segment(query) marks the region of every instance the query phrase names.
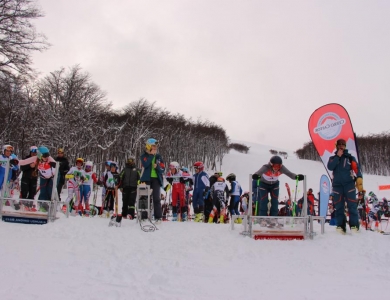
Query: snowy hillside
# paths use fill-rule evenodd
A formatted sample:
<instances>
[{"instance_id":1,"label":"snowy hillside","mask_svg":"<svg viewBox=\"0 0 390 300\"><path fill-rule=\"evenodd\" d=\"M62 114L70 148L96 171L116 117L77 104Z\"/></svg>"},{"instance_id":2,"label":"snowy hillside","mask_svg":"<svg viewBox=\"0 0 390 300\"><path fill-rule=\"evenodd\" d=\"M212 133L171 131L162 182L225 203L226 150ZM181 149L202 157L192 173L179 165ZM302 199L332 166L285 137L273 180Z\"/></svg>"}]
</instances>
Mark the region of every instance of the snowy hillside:
<instances>
[{"instance_id":1,"label":"snowy hillside","mask_svg":"<svg viewBox=\"0 0 390 300\"><path fill-rule=\"evenodd\" d=\"M123 220L122 227L108 227L108 220L97 217L93 218L71 217L67 219L59 212L60 219L46 225L26 225L0 222L0 256L2 260L0 268L0 299L13 300L30 299L49 300L136 299L183 300L222 299L226 300L249 299L365 299L382 297L388 293L386 289L390 275L388 260L390 253L390 236L363 230L357 234L340 235L327 223L324 236L319 234L319 225L315 224L318 234L313 240L295 241L282 241L256 240L240 235L243 226L238 224L233 232L227 224L202 224L191 222L163 222L155 232L143 232L135 221ZM270 159L269 146L247 144L252 147L247 155L233 151L225 157L222 168L224 175L234 171L245 190L249 189L249 174L257 170ZM284 165L293 172L307 174L308 184L317 194L319 177L326 172L321 163L297 160L291 153ZM364 188L377 192L377 185L390 183L390 177L364 176ZM282 175L281 186L287 181L294 187L295 182ZM390 231L386 221L381 224L384 230ZM390 192L378 195L390 198ZM286 192L281 188L281 200ZM302 194L301 182L298 188Z\"/></svg>"}]
</instances>

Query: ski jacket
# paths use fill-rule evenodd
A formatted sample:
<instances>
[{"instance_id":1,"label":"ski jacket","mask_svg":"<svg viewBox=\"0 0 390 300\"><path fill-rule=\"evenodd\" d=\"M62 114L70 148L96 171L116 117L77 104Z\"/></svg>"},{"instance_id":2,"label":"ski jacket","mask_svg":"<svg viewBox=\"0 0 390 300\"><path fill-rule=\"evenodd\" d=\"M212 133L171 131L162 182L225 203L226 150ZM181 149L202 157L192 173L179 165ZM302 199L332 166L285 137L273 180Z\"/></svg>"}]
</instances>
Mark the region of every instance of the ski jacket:
<instances>
[{"instance_id":1,"label":"ski jacket","mask_svg":"<svg viewBox=\"0 0 390 300\"><path fill-rule=\"evenodd\" d=\"M193 176L194 190L199 191L199 190L204 191L205 189L210 187L210 183L208 174L206 172L202 171L198 173L195 173Z\"/></svg>"},{"instance_id":2,"label":"ski jacket","mask_svg":"<svg viewBox=\"0 0 390 300\"><path fill-rule=\"evenodd\" d=\"M96 173L95 173L91 170L92 171L88 172L84 170L85 176L85 178L83 182L83 185L90 185L92 190L93 186L94 182L96 184L98 180L97 177Z\"/></svg>"},{"instance_id":3,"label":"ski jacket","mask_svg":"<svg viewBox=\"0 0 390 300\"><path fill-rule=\"evenodd\" d=\"M219 202L223 202L225 203L229 195L229 191L226 182L223 181L223 182L218 181L214 183L210 190L212 198L218 200Z\"/></svg>"},{"instance_id":4,"label":"ski jacket","mask_svg":"<svg viewBox=\"0 0 390 300\"><path fill-rule=\"evenodd\" d=\"M36 179L37 181L38 175L38 159L35 155L37 161L35 163L35 167L33 168L29 165L31 164L21 166L22 176L22 182L23 180ZM31 155L28 155L25 159L32 157Z\"/></svg>"},{"instance_id":5,"label":"ski jacket","mask_svg":"<svg viewBox=\"0 0 390 300\"><path fill-rule=\"evenodd\" d=\"M143 182L150 182L151 180L151 176L153 165L153 160L155 157L155 164L157 165L155 169L160 185L161 186L163 186L163 181L162 174L164 173L165 167L164 162L162 159L161 155L157 153L156 155L150 154L146 152L144 152L140 157L141 162L142 166L141 179L139 179Z\"/></svg>"},{"instance_id":6,"label":"ski jacket","mask_svg":"<svg viewBox=\"0 0 390 300\"><path fill-rule=\"evenodd\" d=\"M114 172L108 171L106 175L105 176L105 180L104 182L106 189L114 189L119 183L119 175L116 171Z\"/></svg>"},{"instance_id":7,"label":"ski jacket","mask_svg":"<svg viewBox=\"0 0 390 300\"><path fill-rule=\"evenodd\" d=\"M124 170L120 173L120 179L119 188L126 188L133 187L137 187L138 183L138 182L140 179L140 172L136 169L138 168L134 167L126 166Z\"/></svg>"},{"instance_id":8,"label":"ski jacket","mask_svg":"<svg viewBox=\"0 0 390 300\"><path fill-rule=\"evenodd\" d=\"M72 175L74 176L69 178L69 182L70 182L75 186L79 185L80 183L86 179L86 175L85 170L81 169L77 168L79 167L73 166L75 167L71 167L69 171L68 171L66 175Z\"/></svg>"},{"instance_id":9,"label":"ski jacket","mask_svg":"<svg viewBox=\"0 0 390 300\"><path fill-rule=\"evenodd\" d=\"M44 179L49 179L54 177L55 172L56 164L53 158L49 156L48 160L46 161L40 160L38 166L39 176Z\"/></svg>"},{"instance_id":10,"label":"ski jacket","mask_svg":"<svg viewBox=\"0 0 390 300\"><path fill-rule=\"evenodd\" d=\"M255 174L259 175L261 182L268 184L274 184L279 181L278 179L280 175L284 174L294 180L296 179L296 174L289 171L283 164L280 170L279 170L275 172L270 164L264 164L259 170L254 173Z\"/></svg>"},{"instance_id":11,"label":"ski jacket","mask_svg":"<svg viewBox=\"0 0 390 300\"><path fill-rule=\"evenodd\" d=\"M232 181L231 186L230 195L233 196L241 196L242 192L242 189L240 184L236 181Z\"/></svg>"},{"instance_id":12,"label":"ski jacket","mask_svg":"<svg viewBox=\"0 0 390 300\"><path fill-rule=\"evenodd\" d=\"M339 157L338 155L330 156L327 166L329 170L333 171L333 175L332 186L343 185L349 184L355 182L355 177L362 177L359 164L357 162L355 157L348 153L348 150L344 150L343 156ZM353 165L357 167L353 171ZM336 150L335 154L338 152Z\"/></svg>"},{"instance_id":13,"label":"ski jacket","mask_svg":"<svg viewBox=\"0 0 390 300\"><path fill-rule=\"evenodd\" d=\"M7 164L9 157L7 157L2 154L0 154L0 188L1 190L1 186L2 187L5 175L5 171L6 171ZM10 166L7 180L10 181L12 177L12 170L11 166Z\"/></svg>"},{"instance_id":14,"label":"ski jacket","mask_svg":"<svg viewBox=\"0 0 390 300\"><path fill-rule=\"evenodd\" d=\"M56 159L55 160L59 162L59 175L65 176L68 172L70 168L69 162L67 158L65 157L56 157Z\"/></svg>"}]
</instances>

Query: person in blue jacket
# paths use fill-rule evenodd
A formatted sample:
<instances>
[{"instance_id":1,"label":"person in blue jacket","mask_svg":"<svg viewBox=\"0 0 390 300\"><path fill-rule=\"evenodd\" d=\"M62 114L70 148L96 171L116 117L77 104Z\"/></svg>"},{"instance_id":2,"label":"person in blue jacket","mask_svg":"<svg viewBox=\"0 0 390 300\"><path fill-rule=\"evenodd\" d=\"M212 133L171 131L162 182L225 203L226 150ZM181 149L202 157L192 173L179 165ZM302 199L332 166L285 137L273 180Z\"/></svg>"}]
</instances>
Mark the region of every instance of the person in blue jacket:
<instances>
[{"instance_id":1,"label":"person in blue jacket","mask_svg":"<svg viewBox=\"0 0 390 300\"><path fill-rule=\"evenodd\" d=\"M355 157L350 154L346 148L346 142L343 138L336 141L336 148L335 155L330 157L327 166L329 170L333 171L333 179L332 183L333 201L335 208L335 215L338 232L345 234L346 230L346 222L344 210L345 204L346 202L349 215L349 224L351 231L359 232L358 201L356 198L355 179L356 181L356 186L359 192L363 192L363 181L360 169Z\"/></svg>"},{"instance_id":2,"label":"person in blue jacket","mask_svg":"<svg viewBox=\"0 0 390 300\"><path fill-rule=\"evenodd\" d=\"M163 185L163 178L162 176L165 170L164 162L161 156L157 151L158 145L158 141L152 138L147 140L144 153L140 157L141 163L143 168L142 169L140 181L145 183L149 185L153 192L152 193L154 209L154 217L156 222L160 222L162 217L162 212L160 196L160 190Z\"/></svg>"},{"instance_id":3,"label":"person in blue jacket","mask_svg":"<svg viewBox=\"0 0 390 300\"><path fill-rule=\"evenodd\" d=\"M1 192L3 189L3 185L5 178L5 173L7 165L8 159L10 164L9 172L7 177L7 181L11 181L12 179L12 168L18 164L18 161L12 158L11 156L13 152L13 147L10 145L4 145L2 148L2 152L0 155L0 188Z\"/></svg>"}]
</instances>

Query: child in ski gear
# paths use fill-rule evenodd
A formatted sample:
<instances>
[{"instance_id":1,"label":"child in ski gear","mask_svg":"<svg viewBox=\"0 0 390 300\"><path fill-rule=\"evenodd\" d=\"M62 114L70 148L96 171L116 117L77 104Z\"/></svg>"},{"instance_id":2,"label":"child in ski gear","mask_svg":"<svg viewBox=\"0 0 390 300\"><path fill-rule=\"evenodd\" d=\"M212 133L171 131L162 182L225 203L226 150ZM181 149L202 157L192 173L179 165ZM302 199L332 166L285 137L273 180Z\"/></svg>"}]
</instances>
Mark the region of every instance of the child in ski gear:
<instances>
[{"instance_id":1,"label":"child in ski gear","mask_svg":"<svg viewBox=\"0 0 390 300\"><path fill-rule=\"evenodd\" d=\"M12 177L12 169L11 165L13 165L12 158L11 160L11 155L13 152L13 147L10 145L4 145L2 149L3 150L1 155L0 156L0 191L4 190L3 189L3 183L5 178L5 174L8 161L9 161L10 165L9 172L7 177L7 181L11 181Z\"/></svg>"},{"instance_id":2,"label":"child in ski gear","mask_svg":"<svg viewBox=\"0 0 390 300\"><path fill-rule=\"evenodd\" d=\"M336 212L337 230L342 233L346 233L346 221L344 218L344 208L346 202L349 215L349 225L351 230L358 231L359 229L359 223L356 194L355 189L355 176L357 177L356 182L356 186L359 192L363 192L363 183L361 171L355 157L348 153L346 146L346 142L343 138L336 141L336 148L335 155L330 157L327 166L329 170L333 171L333 176L332 187Z\"/></svg>"},{"instance_id":3,"label":"child in ski gear","mask_svg":"<svg viewBox=\"0 0 390 300\"><path fill-rule=\"evenodd\" d=\"M108 212L111 216L112 215L114 211L114 206L116 193L115 189L118 187L119 183L119 174L117 171L117 165L115 162L111 162L110 167L110 171L106 173L104 180L105 190L106 188L106 194L105 198L104 205L102 203L102 208L104 209L103 214L107 214Z\"/></svg>"},{"instance_id":4,"label":"child in ski gear","mask_svg":"<svg viewBox=\"0 0 390 300\"><path fill-rule=\"evenodd\" d=\"M60 147L57 151L57 157L54 159L59 162L59 167L57 185L57 189L59 198L61 201L61 195L62 189L65 183L65 177L68 172L70 168L69 162L67 158L65 156L64 149Z\"/></svg>"},{"instance_id":5,"label":"child in ski gear","mask_svg":"<svg viewBox=\"0 0 390 300\"><path fill-rule=\"evenodd\" d=\"M185 174L181 171L179 167L179 163L175 162L171 162L169 165L169 170L166 176L167 181L171 184L172 209L172 221L178 221L178 209L179 211L179 215L182 221L185 221L187 218L187 206L185 196L186 187L185 184L189 179L189 174Z\"/></svg>"},{"instance_id":6,"label":"child in ski gear","mask_svg":"<svg viewBox=\"0 0 390 300\"><path fill-rule=\"evenodd\" d=\"M226 205L227 199L229 195L229 191L226 183L224 179L225 178L219 177L215 183L213 185L210 190L210 194L213 202L213 207L211 211L209 216L208 223L213 223L214 219L214 217L219 215L220 217L219 219L220 223L224 224L225 223L226 211Z\"/></svg>"},{"instance_id":7,"label":"child in ski gear","mask_svg":"<svg viewBox=\"0 0 390 300\"><path fill-rule=\"evenodd\" d=\"M230 206L229 208L231 215L240 215L238 208L240 201L240 197L242 193L242 189L240 184L236 180L236 176L233 172L226 177L226 178L230 183L231 184L231 188L229 192L230 194ZM242 223L242 218L238 218L234 221L237 223Z\"/></svg>"},{"instance_id":8,"label":"child in ski gear","mask_svg":"<svg viewBox=\"0 0 390 300\"><path fill-rule=\"evenodd\" d=\"M288 170L282 163L281 157L277 156L273 156L268 164L263 165L260 169L253 174L252 179L256 180L260 178L260 182L258 188L259 194L257 199L257 205L258 209L257 216L268 216L268 194L270 194L271 199L271 203L270 216L277 216L278 214L279 181L278 179L280 175L284 174L294 180L297 179L300 181L304 179L304 176L301 174L296 175Z\"/></svg>"},{"instance_id":9,"label":"child in ski gear","mask_svg":"<svg viewBox=\"0 0 390 300\"><path fill-rule=\"evenodd\" d=\"M187 167L182 167L181 171L186 175L190 177L189 180L185 181L185 193L186 197L187 213L188 211L187 218L190 213L190 201L191 195L190 193L193 189L193 184L192 177Z\"/></svg>"},{"instance_id":10,"label":"child in ski gear","mask_svg":"<svg viewBox=\"0 0 390 300\"><path fill-rule=\"evenodd\" d=\"M126 160L125 168L120 174L120 180L119 187L122 192L122 213L120 218L118 215L117 222L121 222L121 217L126 219L128 215L130 219L135 219L135 205L137 194L137 189L138 183L140 179L140 173L136 168L135 161L135 157L131 157Z\"/></svg>"},{"instance_id":11,"label":"child in ski gear","mask_svg":"<svg viewBox=\"0 0 390 300\"><path fill-rule=\"evenodd\" d=\"M43 146L38 147L38 152L40 153L41 157L38 164L38 170L40 178L40 192L38 200L43 200L50 201L52 196L53 182L54 175L55 173L56 163L50 155L48 148ZM42 204L40 210L43 211L48 211L48 205Z\"/></svg>"},{"instance_id":12,"label":"child in ski gear","mask_svg":"<svg viewBox=\"0 0 390 300\"><path fill-rule=\"evenodd\" d=\"M84 169L85 176L84 180L82 184L82 188L80 191L80 204L82 205L84 199L85 214L89 214L90 210L90 206L89 202L91 191L93 187L93 185L97 183L98 179L96 173L94 173L92 169L93 165L92 161L87 161L85 165L85 171Z\"/></svg>"},{"instance_id":13,"label":"child in ski gear","mask_svg":"<svg viewBox=\"0 0 390 300\"><path fill-rule=\"evenodd\" d=\"M85 171L83 170L84 158L76 158L76 166L71 167L67 173L65 177L69 179L67 185L68 192L68 196L66 202L70 204L71 208L75 212L82 213L83 209L81 199L83 181L85 180ZM76 199L74 202L74 196Z\"/></svg>"},{"instance_id":14,"label":"child in ski gear","mask_svg":"<svg viewBox=\"0 0 390 300\"><path fill-rule=\"evenodd\" d=\"M38 170L38 159L37 154L38 148L35 146L31 146L29 155L25 159L32 157L36 157L36 161L30 164L25 165L21 166L22 175L21 182L21 199L34 199L36 192L37 188ZM29 201L26 201L22 203L30 207L33 203Z\"/></svg>"},{"instance_id":15,"label":"child in ski gear","mask_svg":"<svg viewBox=\"0 0 390 300\"><path fill-rule=\"evenodd\" d=\"M204 198L204 216L205 222L208 222L210 213L213 209L214 205L213 204L213 200L210 193L210 190L208 190L205 195ZM209 179L210 183L210 189L213 185L213 184L217 182L218 178L222 176L224 174L221 172L216 172L212 175L211 175ZM217 222L216 217L215 218L214 222Z\"/></svg>"},{"instance_id":16,"label":"child in ski gear","mask_svg":"<svg viewBox=\"0 0 390 300\"><path fill-rule=\"evenodd\" d=\"M310 187L307 193L307 205L308 203L307 211L307 215L310 215L315 216L315 201L317 201L319 200L314 197L313 191Z\"/></svg>"},{"instance_id":17,"label":"child in ski gear","mask_svg":"<svg viewBox=\"0 0 390 300\"><path fill-rule=\"evenodd\" d=\"M246 215L248 214L249 198L249 192L247 191L241 196L240 197L240 210L241 214Z\"/></svg>"},{"instance_id":18,"label":"child in ski gear","mask_svg":"<svg viewBox=\"0 0 390 300\"><path fill-rule=\"evenodd\" d=\"M104 183L105 177L107 173L108 172L110 171L110 167L111 161L107 160L109 161L105 161L104 168L105 168L103 172L101 174L99 179L98 184L102 186L102 193L101 197L102 201L102 205L103 207L104 200L106 196L106 191Z\"/></svg>"},{"instance_id":19,"label":"child in ski gear","mask_svg":"<svg viewBox=\"0 0 390 300\"><path fill-rule=\"evenodd\" d=\"M192 201L194 211L195 215L195 222L202 222L203 218L204 204L204 198L210 188L210 183L208 174L204 170L204 166L202 161L196 161L193 166L195 170L195 174L193 176L193 181L194 185Z\"/></svg>"},{"instance_id":20,"label":"child in ski gear","mask_svg":"<svg viewBox=\"0 0 390 300\"><path fill-rule=\"evenodd\" d=\"M154 211L154 217L157 222L160 222L162 217L162 210L160 196L160 190L163 185L163 179L162 174L164 173L165 167L164 162L161 156L157 151L158 145L158 141L152 138L147 140L144 153L140 157L141 163L143 168L141 173L141 177L140 181L145 183L150 186L153 192L152 192Z\"/></svg>"}]
</instances>

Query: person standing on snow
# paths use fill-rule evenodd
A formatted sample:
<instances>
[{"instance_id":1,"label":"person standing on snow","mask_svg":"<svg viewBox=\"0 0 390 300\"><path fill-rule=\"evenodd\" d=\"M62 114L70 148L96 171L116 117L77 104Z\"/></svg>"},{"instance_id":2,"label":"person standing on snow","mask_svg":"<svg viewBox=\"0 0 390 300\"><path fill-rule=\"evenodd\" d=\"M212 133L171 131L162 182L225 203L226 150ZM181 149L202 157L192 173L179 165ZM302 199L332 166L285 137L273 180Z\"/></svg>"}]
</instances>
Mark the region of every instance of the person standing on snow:
<instances>
[{"instance_id":1,"label":"person standing on snow","mask_svg":"<svg viewBox=\"0 0 390 300\"><path fill-rule=\"evenodd\" d=\"M214 217L219 215L219 221L220 225L225 223L226 211L226 205L229 194L229 191L226 183L224 178L222 177L218 177L217 182L214 183L210 189L210 193L212 201L213 206L208 219L208 223L213 223L214 219Z\"/></svg>"},{"instance_id":2,"label":"person standing on snow","mask_svg":"<svg viewBox=\"0 0 390 300\"><path fill-rule=\"evenodd\" d=\"M76 158L76 166L71 167L67 173L65 177L69 179L67 185L68 192L68 196L65 202L72 204L71 200L72 200L75 195L76 200L72 208L76 214L76 212L82 212L81 195L82 185L85 178L85 171L83 170L84 158Z\"/></svg>"},{"instance_id":3,"label":"person standing on snow","mask_svg":"<svg viewBox=\"0 0 390 300\"><path fill-rule=\"evenodd\" d=\"M185 175L181 170L178 162L171 162L169 165L169 170L166 176L167 181L171 184L172 188L171 187L172 207L172 221L178 221L180 218L182 222L187 220L187 208L185 195L186 187L185 183L189 180L189 174ZM179 219L178 216L178 206L179 208Z\"/></svg>"},{"instance_id":4,"label":"person standing on snow","mask_svg":"<svg viewBox=\"0 0 390 300\"><path fill-rule=\"evenodd\" d=\"M193 207L195 215L195 222L202 222L204 214L204 198L210 188L210 183L208 174L204 170L204 164L200 161L196 161L193 166L195 170L195 174L193 176L193 181L194 185L193 190Z\"/></svg>"},{"instance_id":5,"label":"person standing on snow","mask_svg":"<svg viewBox=\"0 0 390 300\"><path fill-rule=\"evenodd\" d=\"M304 179L304 176L301 174L296 175L287 169L282 163L282 158L279 156L273 156L268 164L263 165L260 169L253 174L252 179L257 180L260 178L260 182L258 188L258 197L256 200L256 206L258 207L257 214L259 216L267 216L268 208L268 194L270 194L271 199L271 203L270 216L278 216L278 207L279 187L279 183L280 183L278 179L280 175L284 174L294 180L297 179L300 181Z\"/></svg>"},{"instance_id":6,"label":"person standing on snow","mask_svg":"<svg viewBox=\"0 0 390 300\"><path fill-rule=\"evenodd\" d=\"M38 161L37 154L38 148L35 146L31 146L29 155L25 159L32 157L36 157L36 161L26 165L21 166L22 175L21 182L21 199L34 199L36 192L37 188L38 170ZM29 201L25 201L25 205L30 207L33 203Z\"/></svg>"},{"instance_id":7,"label":"person standing on snow","mask_svg":"<svg viewBox=\"0 0 390 300\"><path fill-rule=\"evenodd\" d=\"M150 186L153 192L152 195L153 199L154 213L154 217L157 223L160 223L162 218L162 210L160 196L160 191L163 184L163 179L162 174L164 173L165 167L164 162L161 156L157 151L158 145L158 141L152 138L147 140L144 153L140 157L142 168L141 177L140 181L145 183Z\"/></svg>"},{"instance_id":8,"label":"person standing on snow","mask_svg":"<svg viewBox=\"0 0 390 300\"><path fill-rule=\"evenodd\" d=\"M119 187L122 193L122 212L121 216L122 217L118 216L116 222L119 223L121 222L122 218L126 219L128 215L130 220L135 218L135 205L137 194L137 189L138 183L140 179L140 174L136 167L135 158L131 157L126 160L125 167L120 174L120 180Z\"/></svg>"},{"instance_id":9,"label":"person standing on snow","mask_svg":"<svg viewBox=\"0 0 390 300\"><path fill-rule=\"evenodd\" d=\"M12 176L12 166L16 163L15 159L14 162L11 157L12 154L14 149L11 145L4 145L2 149L2 154L0 154L0 190L1 192L3 188L3 184L5 177L5 173L8 160L9 160L10 164L9 172L8 175L7 180L11 182Z\"/></svg>"},{"instance_id":10,"label":"person standing on snow","mask_svg":"<svg viewBox=\"0 0 390 300\"><path fill-rule=\"evenodd\" d=\"M356 232L359 232L358 202L356 198L355 177L356 175L356 186L359 192L363 192L363 181L360 169L355 157L348 153L346 146L346 142L343 138L336 141L336 148L335 155L330 157L327 166L329 170L333 171L332 191L333 191L336 214L337 230L341 233L345 234L346 230L346 222L344 212L345 202L347 205L349 216L349 223L350 229Z\"/></svg>"},{"instance_id":11,"label":"person standing on snow","mask_svg":"<svg viewBox=\"0 0 390 300\"><path fill-rule=\"evenodd\" d=\"M80 200L81 206L84 199L85 212L86 215L89 215L90 211L90 207L89 200L90 199L91 191L93 187L97 182L98 181L96 173L94 173L92 169L93 165L92 161L87 161L85 164L85 168L84 170L85 174L85 178L82 185L82 189L80 192Z\"/></svg>"},{"instance_id":12,"label":"person standing on snow","mask_svg":"<svg viewBox=\"0 0 390 300\"><path fill-rule=\"evenodd\" d=\"M55 173L56 163L50 155L48 147L41 146L37 148L41 156L38 164L38 168L40 179L40 191L38 199L39 200L51 201L52 195L53 184L53 180ZM40 211L46 212L49 206L45 203L40 206Z\"/></svg>"},{"instance_id":13,"label":"person standing on snow","mask_svg":"<svg viewBox=\"0 0 390 300\"><path fill-rule=\"evenodd\" d=\"M65 183L65 177L68 172L70 168L69 162L67 158L65 157L64 150L63 148L59 148L57 151L57 157L54 159L59 162L59 167L57 185L57 189L60 202L61 200L61 195L62 189Z\"/></svg>"},{"instance_id":14,"label":"person standing on snow","mask_svg":"<svg viewBox=\"0 0 390 300\"><path fill-rule=\"evenodd\" d=\"M240 215L239 209L238 208L240 201L240 197L242 194L242 190L241 185L236 180L236 176L233 172L226 177L226 178L230 183L231 184L231 188L229 192L231 197L230 199L230 203L229 208L231 215ZM238 217L235 221L235 223L241 224L243 219L239 218Z\"/></svg>"},{"instance_id":15,"label":"person standing on snow","mask_svg":"<svg viewBox=\"0 0 390 300\"><path fill-rule=\"evenodd\" d=\"M119 178L119 173L117 172L118 168L117 167L117 163L113 162L111 162L110 167L110 171L107 172L104 179L104 184L106 192L105 200L102 204L103 212L103 216L109 216L111 217L114 213L114 206L116 199L115 200L116 194L115 189L118 187L120 179Z\"/></svg>"}]
</instances>

